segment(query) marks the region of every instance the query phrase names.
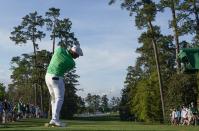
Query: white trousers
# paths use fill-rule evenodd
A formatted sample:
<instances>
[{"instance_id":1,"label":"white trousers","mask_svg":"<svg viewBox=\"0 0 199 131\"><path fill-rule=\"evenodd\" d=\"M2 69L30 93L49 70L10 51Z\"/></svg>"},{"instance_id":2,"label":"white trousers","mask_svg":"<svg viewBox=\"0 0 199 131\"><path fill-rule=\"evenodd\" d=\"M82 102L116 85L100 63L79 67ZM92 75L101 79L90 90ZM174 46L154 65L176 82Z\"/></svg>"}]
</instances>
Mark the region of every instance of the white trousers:
<instances>
[{"instance_id":1,"label":"white trousers","mask_svg":"<svg viewBox=\"0 0 199 131\"><path fill-rule=\"evenodd\" d=\"M52 120L59 121L59 118L61 109L64 99L65 87L63 79L63 77L56 76L51 74L47 73L45 77L45 80L51 97L52 116Z\"/></svg>"}]
</instances>

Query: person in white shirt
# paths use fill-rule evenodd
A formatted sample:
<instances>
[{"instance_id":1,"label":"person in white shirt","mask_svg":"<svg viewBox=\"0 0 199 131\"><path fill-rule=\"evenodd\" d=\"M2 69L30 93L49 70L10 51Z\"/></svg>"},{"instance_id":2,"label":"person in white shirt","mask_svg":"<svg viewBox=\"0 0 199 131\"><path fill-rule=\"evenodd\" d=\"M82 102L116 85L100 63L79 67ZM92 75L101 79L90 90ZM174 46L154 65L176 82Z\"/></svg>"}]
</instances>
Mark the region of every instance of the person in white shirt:
<instances>
[{"instance_id":1,"label":"person in white shirt","mask_svg":"<svg viewBox=\"0 0 199 131\"><path fill-rule=\"evenodd\" d=\"M187 114L188 114L187 109L184 105L181 112L182 124L183 125L187 124L188 119Z\"/></svg>"},{"instance_id":2,"label":"person in white shirt","mask_svg":"<svg viewBox=\"0 0 199 131\"><path fill-rule=\"evenodd\" d=\"M187 125L190 125L191 122L193 117L193 114L190 108L187 108L187 115L188 121Z\"/></svg>"},{"instance_id":3,"label":"person in white shirt","mask_svg":"<svg viewBox=\"0 0 199 131\"><path fill-rule=\"evenodd\" d=\"M171 118L171 123L174 124L176 123L175 119L176 115L175 117L176 114L176 110L174 109L172 109Z\"/></svg>"}]
</instances>

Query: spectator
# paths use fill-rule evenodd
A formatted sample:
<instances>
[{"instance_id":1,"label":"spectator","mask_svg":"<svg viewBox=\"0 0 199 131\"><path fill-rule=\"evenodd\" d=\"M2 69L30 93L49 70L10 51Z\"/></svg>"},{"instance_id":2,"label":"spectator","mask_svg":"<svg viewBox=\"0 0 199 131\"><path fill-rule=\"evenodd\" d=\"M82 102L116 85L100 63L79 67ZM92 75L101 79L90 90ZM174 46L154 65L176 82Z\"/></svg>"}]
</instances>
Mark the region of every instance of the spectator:
<instances>
[{"instance_id":1,"label":"spectator","mask_svg":"<svg viewBox=\"0 0 199 131\"><path fill-rule=\"evenodd\" d=\"M197 125L197 123L199 112L196 105L195 107L192 101L191 106L191 110L193 115L192 120L193 118L193 125Z\"/></svg>"},{"instance_id":2,"label":"spectator","mask_svg":"<svg viewBox=\"0 0 199 131\"><path fill-rule=\"evenodd\" d=\"M37 106L35 107L36 113L36 118L40 118L40 112L41 114L39 106Z\"/></svg>"},{"instance_id":3,"label":"spectator","mask_svg":"<svg viewBox=\"0 0 199 131\"><path fill-rule=\"evenodd\" d=\"M13 108L12 121L16 121L17 120L17 116L18 112L17 103L16 106L15 104Z\"/></svg>"},{"instance_id":4,"label":"spectator","mask_svg":"<svg viewBox=\"0 0 199 131\"><path fill-rule=\"evenodd\" d=\"M17 120L21 119L22 117L22 101L20 99L19 102L17 104Z\"/></svg>"},{"instance_id":5,"label":"spectator","mask_svg":"<svg viewBox=\"0 0 199 131\"><path fill-rule=\"evenodd\" d=\"M7 119L7 117L9 110L9 104L7 100L6 98L2 104L3 106L3 118L2 123L6 123Z\"/></svg>"},{"instance_id":6,"label":"spectator","mask_svg":"<svg viewBox=\"0 0 199 131\"><path fill-rule=\"evenodd\" d=\"M190 125L191 122L193 117L193 114L190 107L188 108L187 109L187 118L188 120L187 125Z\"/></svg>"},{"instance_id":7,"label":"spectator","mask_svg":"<svg viewBox=\"0 0 199 131\"><path fill-rule=\"evenodd\" d=\"M25 116L27 119L30 115L30 105L28 104L26 104L26 109L25 107L26 112Z\"/></svg>"},{"instance_id":8,"label":"spectator","mask_svg":"<svg viewBox=\"0 0 199 131\"><path fill-rule=\"evenodd\" d=\"M180 109L178 107L175 113L176 125L179 125L180 124L181 114Z\"/></svg>"},{"instance_id":9,"label":"spectator","mask_svg":"<svg viewBox=\"0 0 199 131\"><path fill-rule=\"evenodd\" d=\"M176 110L175 109L172 109L171 118L171 123L173 124L177 123L175 122L175 118Z\"/></svg>"},{"instance_id":10,"label":"spectator","mask_svg":"<svg viewBox=\"0 0 199 131\"><path fill-rule=\"evenodd\" d=\"M188 110L184 105L181 112L182 121L182 125L187 125L188 123Z\"/></svg>"}]
</instances>

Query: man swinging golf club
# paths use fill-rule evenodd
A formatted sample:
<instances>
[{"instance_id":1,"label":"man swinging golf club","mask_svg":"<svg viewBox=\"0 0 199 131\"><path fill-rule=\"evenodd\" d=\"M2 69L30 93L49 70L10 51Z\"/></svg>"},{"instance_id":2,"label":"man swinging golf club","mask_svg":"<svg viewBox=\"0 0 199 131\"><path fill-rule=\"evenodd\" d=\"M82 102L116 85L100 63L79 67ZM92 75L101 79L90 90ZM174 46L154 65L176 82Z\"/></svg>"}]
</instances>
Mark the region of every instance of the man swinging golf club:
<instances>
[{"instance_id":1,"label":"man swinging golf club","mask_svg":"<svg viewBox=\"0 0 199 131\"><path fill-rule=\"evenodd\" d=\"M79 57L79 56L83 56L83 53L81 47L80 49L80 45L75 45L70 49L66 49L62 47L58 47L55 51L52 57L49 65L47 71L45 78L46 83L51 97L51 104L52 114L52 118L49 123L49 125L61 127L63 127L66 125L63 123L61 123L59 118L60 112L64 99L65 88L64 81L64 72L65 74L68 70L69 71L75 67L75 63L73 59L75 59Z\"/></svg>"}]
</instances>

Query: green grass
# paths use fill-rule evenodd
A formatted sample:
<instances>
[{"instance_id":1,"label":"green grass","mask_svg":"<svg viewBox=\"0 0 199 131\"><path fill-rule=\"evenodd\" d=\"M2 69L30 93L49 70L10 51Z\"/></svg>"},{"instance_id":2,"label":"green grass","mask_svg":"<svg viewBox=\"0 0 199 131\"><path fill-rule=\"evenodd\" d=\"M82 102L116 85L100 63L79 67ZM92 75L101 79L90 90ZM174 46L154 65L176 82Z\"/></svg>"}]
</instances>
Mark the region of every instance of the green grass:
<instances>
[{"instance_id":1,"label":"green grass","mask_svg":"<svg viewBox=\"0 0 199 131\"><path fill-rule=\"evenodd\" d=\"M5 125L5 127L2 125L0 125L0 130L12 130L16 131L29 130L33 131L40 130L45 130L68 131L199 131L199 126L193 127L195 126L175 126L169 125L153 124L149 125L144 123L126 122L116 121L102 121L74 120L67 120L63 122L65 122L69 125L68 126L64 128L54 128L44 127L44 123L46 123L49 121L46 119L29 119L25 120L22 120L18 122L8 123L10 124Z\"/></svg>"},{"instance_id":2,"label":"green grass","mask_svg":"<svg viewBox=\"0 0 199 131\"><path fill-rule=\"evenodd\" d=\"M118 115L117 114L115 115L111 114L113 115L99 116L85 117L73 117L73 120L80 120L95 121L119 121L120 119Z\"/></svg>"}]
</instances>

